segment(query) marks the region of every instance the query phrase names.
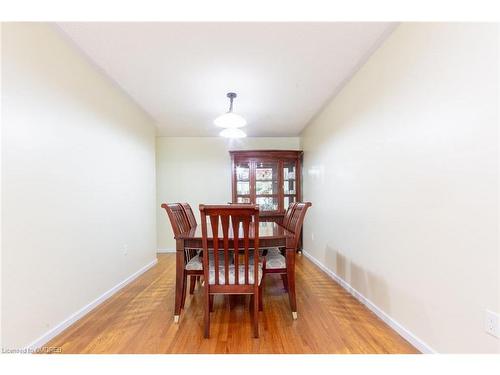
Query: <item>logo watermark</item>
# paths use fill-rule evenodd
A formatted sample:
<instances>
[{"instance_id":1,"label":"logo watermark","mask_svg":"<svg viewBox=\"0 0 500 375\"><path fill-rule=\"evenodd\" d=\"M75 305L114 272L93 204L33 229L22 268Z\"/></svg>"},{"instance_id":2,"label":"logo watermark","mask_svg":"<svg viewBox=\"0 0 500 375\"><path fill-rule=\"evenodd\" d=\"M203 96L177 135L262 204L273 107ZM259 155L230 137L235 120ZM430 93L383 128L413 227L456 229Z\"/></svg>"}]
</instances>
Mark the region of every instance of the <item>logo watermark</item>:
<instances>
[{"instance_id":1,"label":"logo watermark","mask_svg":"<svg viewBox=\"0 0 500 375\"><path fill-rule=\"evenodd\" d=\"M43 347L35 348L18 348L14 349L8 348L2 348L2 354L39 354L46 353L44 354L55 353L62 353L62 347L54 346L41 346Z\"/></svg>"}]
</instances>

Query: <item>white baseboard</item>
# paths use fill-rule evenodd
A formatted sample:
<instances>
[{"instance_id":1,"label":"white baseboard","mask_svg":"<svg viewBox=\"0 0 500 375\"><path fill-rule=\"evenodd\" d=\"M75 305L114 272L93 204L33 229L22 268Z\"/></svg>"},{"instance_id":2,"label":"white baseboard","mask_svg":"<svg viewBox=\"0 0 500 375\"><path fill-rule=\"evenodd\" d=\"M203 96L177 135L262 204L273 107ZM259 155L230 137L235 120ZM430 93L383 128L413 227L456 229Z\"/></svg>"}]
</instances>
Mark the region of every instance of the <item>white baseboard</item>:
<instances>
[{"instance_id":1,"label":"white baseboard","mask_svg":"<svg viewBox=\"0 0 500 375\"><path fill-rule=\"evenodd\" d=\"M160 248L162 249L157 249L157 253L174 253L177 251L173 248Z\"/></svg>"},{"instance_id":2,"label":"white baseboard","mask_svg":"<svg viewBox=\"0 0 500 375\"><path fill-rule=\"evenodd\" d=\"M423 353L430 354L437 353L437 352L394 319L388 315L371 301L355 289L348 283L323 264L309 253L303 250L304 255L339 284L348 292L364 305L400 335L416 348Z\"/></svg>"},{"instance_id":3,"label":"white baseboard","mask_svg":"<svg viewBox=\"0 0 500 375\"><path fill-rule=\"evenodd\" d=\"M139 276L154 266L159 261L155 259L149 263L122 281L88 304L73 314L37 339L26 347L27 350L33 350L39 348L56 336L66 329L74 323L106 300Z\"/></svg>"}]
</instances>

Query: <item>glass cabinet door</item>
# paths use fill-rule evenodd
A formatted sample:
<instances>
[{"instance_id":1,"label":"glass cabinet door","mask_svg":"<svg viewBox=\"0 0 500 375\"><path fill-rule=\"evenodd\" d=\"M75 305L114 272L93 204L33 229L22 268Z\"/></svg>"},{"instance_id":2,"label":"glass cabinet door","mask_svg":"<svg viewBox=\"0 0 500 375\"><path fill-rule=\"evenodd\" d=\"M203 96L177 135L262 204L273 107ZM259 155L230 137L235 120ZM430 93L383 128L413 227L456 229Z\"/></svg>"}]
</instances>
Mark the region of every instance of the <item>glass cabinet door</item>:
<instances>
[{"instance_id":1,"label":"glass cabinet door","mask_svg":"<svg viewBox=\"0 0 500 375\"><path fill-rule=\"evenodd\" d=\"M255 193L256 201L255 203L259 205L262 211L278 211L278 189L279 175L278 162L256 162L255 167Z\"/></svg>"},{"instance_id":2,"label":"glass cabinet door","mask_svg":"<svg viewBox=\"0 0 500 375\"><path fill-rule=\"evenodd\" d=\"M284 196L283 209L286 210L290 204L296 201L297 188L296 169L296 165L295 161L283 161L283 198Z\"/></svg>"},{"instance_id":3,"label":"glass cabinet door","mask_svg":"<svg viewBox=\"0 0 500 375\"><path fill-rule=\"evenodd\" d=\"M236 164L236 189L237 203L251 203L250 186L250 162L241 162Z\"/></svg>"}]
</instances>

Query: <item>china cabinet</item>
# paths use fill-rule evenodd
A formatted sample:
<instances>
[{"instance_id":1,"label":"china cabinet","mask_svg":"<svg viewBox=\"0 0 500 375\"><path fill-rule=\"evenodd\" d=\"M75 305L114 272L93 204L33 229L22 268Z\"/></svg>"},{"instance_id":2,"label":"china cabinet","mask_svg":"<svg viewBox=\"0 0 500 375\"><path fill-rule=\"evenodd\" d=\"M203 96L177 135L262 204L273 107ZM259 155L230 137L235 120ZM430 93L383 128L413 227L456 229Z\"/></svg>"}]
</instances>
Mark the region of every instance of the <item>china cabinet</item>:
<instances>
[{"instance_id":1,"label":"china cabinet","mask_svg":"<svg viewBox=\"0 0 500 375\"><path fill-rule=\"evenodd\" d=\"M302 151L280 150L254 150L250 151L230 151L232 163L232 203L247 203L258 204L260 208L260 217L262 221L274 221L280 223L289 204L296 201L301 201L301 177Z\"/></svg>"}]
</instances>

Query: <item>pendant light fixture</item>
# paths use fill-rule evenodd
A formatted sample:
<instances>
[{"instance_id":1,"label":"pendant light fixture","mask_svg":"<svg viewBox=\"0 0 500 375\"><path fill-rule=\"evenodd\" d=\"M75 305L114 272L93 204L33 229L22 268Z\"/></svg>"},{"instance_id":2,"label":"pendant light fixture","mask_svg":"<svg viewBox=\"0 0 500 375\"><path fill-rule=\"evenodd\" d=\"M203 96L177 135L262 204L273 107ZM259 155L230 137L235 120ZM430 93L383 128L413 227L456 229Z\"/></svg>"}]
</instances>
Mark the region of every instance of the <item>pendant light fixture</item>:
<instances>
[{"instance_id":1,"label":"pendant light fixture","mask_svg":"<svg viewBox=\"0 0 500 375\"><path fill-rule=\"evenodd\" d=\"M242 138L246 137L246 133L245 132L238 128L226 128L219 133L220 136L228 138Z\"/></svg>"},{"instance_id":2,"label":"pendant light fixture","mask_svg":"<svg viewBox=\"0 0 500 375\"><path fill-rule=\"evenodd\" d=\"M247 124L246 120L241 116L233 112L233 100L237 97L237 93L230 92L226 95L230 100L230 104L229 111L217 117L214 121L214 123L216 126L228 129L229 128L233 129L243 127Z\"/></svg>"}]
</instances>

